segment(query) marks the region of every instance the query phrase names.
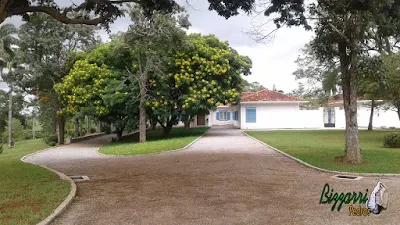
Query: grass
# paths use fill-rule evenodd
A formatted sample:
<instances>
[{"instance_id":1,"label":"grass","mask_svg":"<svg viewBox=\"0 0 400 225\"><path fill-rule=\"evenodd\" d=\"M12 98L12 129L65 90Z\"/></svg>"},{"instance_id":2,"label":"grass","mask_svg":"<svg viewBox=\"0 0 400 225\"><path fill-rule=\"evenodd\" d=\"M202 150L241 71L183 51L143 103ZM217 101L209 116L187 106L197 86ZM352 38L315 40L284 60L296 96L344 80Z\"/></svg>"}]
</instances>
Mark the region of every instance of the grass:
<instances>
[{"instance_id":1,"label":"grass","mask_svg":"<svg viewBox=\"0 0 400 225\"><path fill-rule=\"evenodd\" d=\"M359 130L359 136L363 159L363 163L358 165L347 164L335 159L335 156L339 156L344 154L345 136L345 132L337 130L320 130L316 131L252 131L246 133L260 140L269 145L274 147L299 159L310 164L324 169L348 172L373 173L400 173L400 149L391 149L383 147L383 137L388 131L381 130L373 131Z\"/></svg>"},{"instance_id":2,"label":"grass","mask_svg":"<svg viewBox=\"0 0 400 225\"><path fill-rule=\"evenodd\" d=\"M182 148L189 144L209 129L207 127L195 128L190 128L187 132L184 128L178 127L180 128L173 128L167 139L163 137L162 129L150 130L147 131L147 142L143 143L138 142L139 138L139 134L137 133L133 135L128 139L121 142L108 144L101 147L100 150L101 153L113 155L127 155L146 154L157 153L170 150L174 150Z\"/></svg>"},{"instance_id":3,"label":"grass","mask_svg":"<svg viewBox=\"0 0 400 225\"><path fill-rule=\"evenodd\" d=\"M41 139L27 141L17 142L15 147L11 149L4 147L4 151L0 156L0 224L36 224L46 217L51 214L54 209L63 201L69 192L69 182L60 180L58 176L46 169L33 165L21 162L20 158L25 155L49 147Z\"/></svg>"}]
</instances>

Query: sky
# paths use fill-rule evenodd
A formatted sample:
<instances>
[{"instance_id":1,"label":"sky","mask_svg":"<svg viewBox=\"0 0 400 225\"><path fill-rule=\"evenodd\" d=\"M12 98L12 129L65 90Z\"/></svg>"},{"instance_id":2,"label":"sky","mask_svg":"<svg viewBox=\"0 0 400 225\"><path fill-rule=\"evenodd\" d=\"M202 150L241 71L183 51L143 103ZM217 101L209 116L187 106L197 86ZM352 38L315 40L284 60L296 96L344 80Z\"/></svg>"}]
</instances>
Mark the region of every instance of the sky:
<instances>
[{"instance_id":1,"label":"sky","mask_svg":"<svg viewBox=\"0 0 400 225\"><path fill-rule=\"evenodd\" d=\"M257 26L268 21L266 17L262 16L241 14L237 16L226 19L220 16L214 11L208 11L208 2L205 0L178 0L176 1L186 8L189 15L189 19L192 25L188 32L192 32L204 34L213 34L223 41L227 40L231 46L239 52L239 54L249 56L253 63L252 74L244 78L251 82L257 81L268 89L272 89L274 85L278 90L282 90L287 93L297 88L297 82L292 74L297 68L295 61L299 54L302 47L311 40L312 32L308 32L301 28L281 28L275 33L274 37L263 43L257 43L248 33L255 24ZM116 20L111 27L111 33L115 33L119 31L126 31L131 22L127 16ZM266 34L275 29L275 25L271 23L267 23L262 27ZM20 25L20 17L13 17L4 21ZM104 30L99 33L104 42L108 40L108 35ZM1 89L5 88L6 84L0 84ZM74 0L76 4L80 2L79 0Z\"/></svg>"}]
</instances>

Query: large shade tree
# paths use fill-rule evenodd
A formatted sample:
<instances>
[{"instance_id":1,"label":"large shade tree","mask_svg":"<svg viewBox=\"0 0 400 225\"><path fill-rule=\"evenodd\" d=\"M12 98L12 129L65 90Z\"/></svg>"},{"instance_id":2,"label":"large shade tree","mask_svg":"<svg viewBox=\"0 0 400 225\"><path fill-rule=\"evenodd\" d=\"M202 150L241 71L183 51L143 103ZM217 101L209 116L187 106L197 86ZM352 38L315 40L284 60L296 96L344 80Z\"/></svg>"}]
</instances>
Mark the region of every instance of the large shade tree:
<instances>
[{"instance_id":1,"label":"large shade tree","mask_svg":"<svg viewBox=\"0 0 400 225\"><path fill-rule=\"evenodd\" d=\"M66 107L58 112L62 114L75 116L81 113L92 116L104 122L114 124L118 140L122 137L122 133L128 123L132 124L138 120L138 114L139 98L138 96L139 90L136 82L130 82L127 67L131 65L132 61L130 51L125 45L120 38L115 38L112 42L100 45L95 49L89 53L80 55L67 76L63 78L63 82L59 83L55 87Z\"/></svg>"},{"instance_id":2,"label":"large shade tree","mask_svg":"<svg viewBox=\"0 0 400 225\"><path fill-rule=\"evenodd\" d=\"M363 47L369 36L367 31L370 31L371 26L375 28L387 28L380 34L383 39L387 36L392 34L395 29L386 29L396 24L399 19L399 13L400 3L396 1L383 1L357 0L353 1L343 0L320 0L312 2L285 0L277 0L272 2L265 10L265 16L274 16L273 21L278 27L287 26L303 26L307 29L313 28L315 32L315 37L311 44L311 49L317 57L320 62L327 63L335 61L339 62L341 85L343 92L344 106L346 122L346 139L344 161L355 164L361 163L362 159L358 136L357 107L357 98L358 84L357 67L360 55L363 53ZM308 19L313 20L311 24Z\"/></svg>"},{"instance_id":3,"label":"large shade tree","mask_svg":"<svg viewBox=\"0 0 400 225\"><path fill-rule=\"evenodd\" d=\"M129 28L125 36L125 40L132 52L133 58L132 65L127 69L131 72L130 80L133 81L133 78L137 78L137 84L140 89L140 104L139 109L140 113L139 130L140 130L139 141L146 142L146 133L147 119L146 112L145 104L148 96L149 82L150 76L157 77L164 77L167 73L167 69L166 64L172 54L185 45L186 34L184 29L189 27L188 19L181 7L175 7L169 14L161 11L156 12L151 16L146 16L145 10L140 5L136 5L131 8L130 15L133 23Z\"/></svg>"},{"instance_id":4,"label":"large shade tree","mask_svg":"<svg viewBox=\"0 0 400 225\"><path fill-rule=\"evenodd\" d=\"M154 76L150 76L150 89L149 93L150 97L146 104L148 110L153 117L155 117L164 129L164 134L167 135L180 116L183 121L187 122L197 114L207 113L221 104L236 104L240 101L240 97L244 82L241 76L250 74L251 62L249 58L240 55L225 42L221 41L213 35L203 36L199 34L191 34L189 37L189 44L187 48L180 49L171 57L167 67L169 72L162 76L158 75Z\"/></svg>"},{"instance_id":5,"label":"large shade tree","mask_svg":"<svg viewBox=\"0 0 400 225\"><path fill-rule=\"evenodd\" d=\"M45 123L52 122L52 133L58 135L58 140L61 145L64 141L64 128L66 118L61 115L57 115L57 111L61 110L63 106L59 100L58 94L54 91L53 86L57 83L61 82L62 78L67 75L74 61L72 52L77 51L87 51L94 47L99 41L95 34L96 28L92 26L78 25L66 25L59 22L46 14L37 14L31 16L29 22L22 24L19 31L20 47L22 54L21 58L25 64L28 72L23 79L19 80L16 84L22 88L24 88L27 93L36 95L41 101L41 105L46 105L45 109L39 112L52 115L42 122Z\"/></svg>"}]
</instances>

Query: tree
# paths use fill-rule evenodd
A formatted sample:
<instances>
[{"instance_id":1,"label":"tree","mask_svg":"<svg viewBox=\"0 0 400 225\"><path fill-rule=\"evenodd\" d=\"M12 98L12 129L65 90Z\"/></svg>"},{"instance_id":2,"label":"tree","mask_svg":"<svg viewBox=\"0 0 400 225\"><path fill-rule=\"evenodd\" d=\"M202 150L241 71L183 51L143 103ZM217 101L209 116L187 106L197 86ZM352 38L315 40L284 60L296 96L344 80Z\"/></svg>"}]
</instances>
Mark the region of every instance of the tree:
<instances>
[{"instance_id":1,"label":"tree","mask_svg":"<svg viewBox=\"0 0 400 225\"><path fill-rule=\"evenodd\" d=\"M219 40L213 35L203 36L199 34L191 34L189 37L189 47L181 49L172 57L168 63L168 74L161 76L150 76L149 82L150 86L149 93L150 97L146 103L147 108L151 115L156 118L164 129L164 134L168 135L172 127L180 116L185 121L200 113L207 113L221 104L237 104L240 100L241 93L243 86L243 80L241 76L250 74L251 62L249 58L240 55L225 42Z\"/></svg>"},{"instance_id":2,"label":"tree","mask_svg":"<svg viewBox=\"0 0 400 225\"><path fill-rule=\"evenodd\" d=\"M382 57L383 68L384 72L387 76L385 82L385 92L383 93L386 99L390 101L394 107L397 113L400 120L400 75L399 70L400 56L397 52L397 54L389 55Z\"/></svg>"},{"instance_id":3,"label":"tree","mask_svg":"<svg viewBox=\"0 0 400 225\"><path fill-rule=\"evenodd\" d=\"M319 61L324 63L339 62L341 85L343 92L344 105L346 121L346 143L344 161L356 164L361 162L362 158L358 138L357 107L357 74L356 70L360 54L363 52L364 43L370 38L367 34L371 26L382 27L386 26L390 27L399 21L399 3L392 1L372 1L320 0L315 3L310 3L306 4L304 1L278 0L273 2L265 11L265 16L278 15L273 20L278 28L282 26L303 26L307 29L312 29L306 18L312 19L315 27L315 37L311 44L311 48ZM381 38L391 34L390 32L383 32ZM375 18L384 18L386 19L376 21Z\"/></svg>"},{"instance_id":4,"label":"tree","mask_svg":"<svg viewBox=\"0 0 400 225\"><path fill-rule=\"evenodd\" d=\"M369 121L368 130L373 130L373 117L375 109L380 105L377 101L383 98L385 92L386 74L384 70L382 61L381 56L368 56L366 57L362 57L359 62L358 69L358 96L371 100L370 107L371 111Z\"/></svg>"},{"instance_id":5,"label":"tree","mask_svg":"<svg viewBox=\"0 0 400 225\"><path fill-rule=\"evenodd\" d=\"M255 92L266 89L263 85L257 82L251 82L251 83L246 80L244 80L244 86L243 91L248 92Z\"/></svg>"},{"instance_id":6,"label":"tree","mask_svg":"<svg viewBox=\"0 0 400 225\"><path fill-rule=\"evenodd\" d=\"M12 132L11 141L13 146L15 142L24 140L24 128L21 123L21 121L15 118L12 118L13 122L8 124L10 124L14 127L12 129L8 129L8 125L6 128L6 130L2 135L4 139L10 139L9 134L7 131L12 130Z\"/></svg>"},{"instance_id":7,"label":"tree","mask_svg":"<svg viewBox=\"0 0 400 225\"><path fill-rule=\"evenodd\" d=\"M136 5L131 8L130 16L134 24L130 26L125 36L126 41L132 50L135 59L131 68L131 78L138 78L138 82L140 89L140 104L139 108L140 114L140 120L139 125L140 135L139 140L141 143L146 141L146 128L147 122L145 105L146 101L150 75L161 77L166 74L166 64L169 54L174 51L185 43L186 32L181 28L189 28L189 23L186 15L182 14L184 9L176 6L171 13L155 12L152 17L148 17L142 7Z\"/></svg>"},{"instance_id":8,"label":"tree","mask_svg":"<svg viewBox=\"0 0 400 225\"><path fill-rule=\"evenodd\" d=\"M91 26L79 25L66 25L59 22L46 14L36 14L30 16L30 21L20 26L19 39L21 40L20 49L23 54L21 58L26 65L27 72L23 78L16 84L28 93L33 94L41 101L40 106L48 105L45 110L40 110L40 113L52 113L51 117L46 117L45 121L42 120L43 124L48 123L49 118L52 118L52 126L51 130L53 134L57 134L59 144L64 144L64 132L66 118L56 113L64 107L59 100L58 94L54 91L53 86L57 83L61 82L62 78L67 75L73 64L75 55L71 52L78 51L85 51L89 50L99 42L99 38L96 38L95 33L96 28ZM44 118L40 115L39 118Z\"/></svg>"},{"instance_id":9,"label":"tree","mask_svg":"<svg viewBox=\"0 0 400 225\"><path fill-rule=\"evenodd\" d=\"M116 126L117 139L120 140L123 132L127 124L137 119L138 112L138 99L139 90L136 82L131 82L128 78L130 74L126 67L132 64L132 59L129 48L124 44L120 36L114 36L113 41L109 43L100 45L92 51L81 55L79 60L75 62L72 69L62 82L56 85L55 87L66 107L60 113L76 116L81 115L90 115L95 117L104 122L112 123Z\"/></svg>"},{"instance_id":10,"label":"tree","mask_svg":"<svg viewBox=\"0 0 400 225\"><path fill-rule=\"evenodd\" d=\"M295 90L292 94L299 97L311 100L319 106L326 106L330 97L335 95L341 93L340 86L340 78L338 66L336 62L322 63L320 62L312 50L310 45L306 44L302 51L302 53L295 61L298 67L298 69L292 74L296 77L294 78L299 81L299 89Z\"/></svg>"},{"instance_id":11,"label":"tree","mask_svg":"<svg viewBox=\"0 0 400 225\"><path fill-rule=\"evenodd\" d=\"M101 24L108 28L110 23L111 23L117 18L124 15L124 6L128 3L132 3L139 4L143 9L146 16L150 16L154 12L161 11L169 13L173 11L178 4L173 0L154 0L150 1L144 0L85 0L79 5L74 4L72 1L68 7L63 8L56 4L54 0L2 0L0 3L0 25L7 17L11 17L17 15L21 15L26 20L30 20L30 13L45 13L62 23L71 24L77 24L96 25ZM236 0L208 0L210 4L209 10L214 10L226 18L239 14L239 9L249 13L255 0L244 1Z\"/></svg>"},{"instance_id":12,"label":"tree","mask_svg":"<svg viewBox=\"0 0 400 225\"><path fill-rule=\"evenodd\" d=\"M19 66L15 55L15 49L11 46L17 44L17 40L15 37L17 30L15 26L10 24L0 25L0 43L1 47L0 54L0 74L2 79L8 83L9 87L9 93L8 126L8 146L9 148L13 147L12 136L12 107L13 105L12 100L13 92L14 88L13 88L16 77L16 70ZM7 68L7 74L3 74L3 68Z\"/></svg>"}]
</instances>

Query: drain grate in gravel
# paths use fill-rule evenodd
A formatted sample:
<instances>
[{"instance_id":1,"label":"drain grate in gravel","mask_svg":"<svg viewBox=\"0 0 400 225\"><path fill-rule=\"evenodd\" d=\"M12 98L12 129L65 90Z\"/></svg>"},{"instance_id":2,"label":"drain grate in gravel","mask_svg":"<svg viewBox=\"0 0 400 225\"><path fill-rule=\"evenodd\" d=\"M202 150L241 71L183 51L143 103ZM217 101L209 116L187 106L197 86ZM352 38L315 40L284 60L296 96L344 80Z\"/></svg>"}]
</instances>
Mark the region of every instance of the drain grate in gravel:
<instances>
[{"instance_id":1,"label":"drain grate in gravel","mask_svg":"<svg viewBox=\"0 0 400 225\"><path fill-rule=\"evenodd\" d=\"M69 175L70 178L75 181L81 181L90 180L88 176L80 175Z\"/></svg>"},{"instance_id":2,"label":"drain grate in gravel","mask_svg":"<svg viewBox=\"0 0 400 225\"><path fill-rule=\"evenodd\" d=\"M358 180L362 179L362 177L349 175L335 175L332 177L338 179L353 180Z\"/></svg>"}]
</instances>

